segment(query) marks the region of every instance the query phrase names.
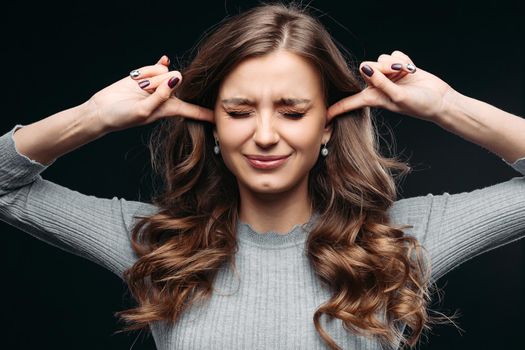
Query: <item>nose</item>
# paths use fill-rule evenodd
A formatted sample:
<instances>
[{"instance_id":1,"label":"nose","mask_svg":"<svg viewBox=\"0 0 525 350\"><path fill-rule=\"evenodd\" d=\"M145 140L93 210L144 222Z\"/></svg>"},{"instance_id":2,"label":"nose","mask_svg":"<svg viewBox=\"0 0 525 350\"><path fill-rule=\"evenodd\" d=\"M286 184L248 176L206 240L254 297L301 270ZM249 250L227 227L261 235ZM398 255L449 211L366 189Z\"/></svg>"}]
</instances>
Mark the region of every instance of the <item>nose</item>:
<instances>
[{"instance_id":1,"label":"nose","mask_svg":"<svg viewBox=\"0 0 525 350\"><path fill-rule=\"evenodd\" d=\"M273 116L269 115L267 117L259 116L256 118L257 122L256 128L253 137L254 142L261 148L267 148L275 144L279 141L280 137L273 124Z\"/></svg>"}]
</instances>

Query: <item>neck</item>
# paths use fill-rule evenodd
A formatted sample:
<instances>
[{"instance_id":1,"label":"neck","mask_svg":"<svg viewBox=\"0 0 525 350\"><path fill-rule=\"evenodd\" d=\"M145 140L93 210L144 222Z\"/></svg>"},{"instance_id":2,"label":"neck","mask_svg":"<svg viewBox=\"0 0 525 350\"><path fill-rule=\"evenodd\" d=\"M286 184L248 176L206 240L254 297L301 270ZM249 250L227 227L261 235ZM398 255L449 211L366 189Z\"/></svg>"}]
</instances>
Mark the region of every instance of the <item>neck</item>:
<instances>
[{"instance_id":1,"label":"neck","mask_svg":"<svg viewBox=\"0 0 525 350\"><path fill-rule=\"evenodd\" d=\"M307 185L307 177L296 186L288 191L277 193L265 193L255 192L243 186L239 185L240 199L240 204L239 217L241 221L249 224L256 232L263 233L271 231L281 234L286 234L297 224L303 224L309 221L312 214L312 210L308 196Z\"/></svg>"}]
</instances>

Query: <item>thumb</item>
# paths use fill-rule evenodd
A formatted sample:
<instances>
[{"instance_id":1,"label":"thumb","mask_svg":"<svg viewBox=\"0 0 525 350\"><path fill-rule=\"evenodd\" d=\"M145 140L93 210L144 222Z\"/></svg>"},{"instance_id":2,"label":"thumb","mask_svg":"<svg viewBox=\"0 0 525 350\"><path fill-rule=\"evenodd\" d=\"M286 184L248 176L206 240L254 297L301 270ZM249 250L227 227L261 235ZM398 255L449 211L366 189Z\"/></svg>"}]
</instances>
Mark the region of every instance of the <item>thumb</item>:
<instances>
[{"instance_id":1,"label":"thumb","mask_svg":"<svg viewBox=\"0 0 525 350\"><path fill-rule=\"evenodd\" d=\"M163 65L168 66L170 62L169 57L165 55L163 55L156 64L160 64Z\"/></svg>"}]
</instances>

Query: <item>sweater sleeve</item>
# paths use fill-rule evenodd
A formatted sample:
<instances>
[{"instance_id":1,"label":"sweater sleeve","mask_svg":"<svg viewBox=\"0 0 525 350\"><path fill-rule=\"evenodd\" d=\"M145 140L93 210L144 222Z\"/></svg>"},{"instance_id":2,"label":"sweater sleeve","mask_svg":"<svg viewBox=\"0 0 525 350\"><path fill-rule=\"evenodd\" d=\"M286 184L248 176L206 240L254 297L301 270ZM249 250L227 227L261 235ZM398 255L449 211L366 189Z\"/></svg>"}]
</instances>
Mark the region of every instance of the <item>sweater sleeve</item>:
<instances>
[{"instance_id":1,"label":"sweater sleeve","mask_svg":"<svg viewBox=\"0 0 525 350\"><path fill-rule=\"evenodd\" d=\"M130 245L130 231L135 215L150 215L157 209L152 204L126 200L122 198L101 198L77 192L42 178L41 173L55 162L44 165L25 156L16 149L12 133L25 125L17 124L13 129L0 137L0 220L5 222L45 242L68 252L87 259L108 269L122 278L123 271L134 263L136 256Z\"/></svg>"},{"instance_id":2,"label":"sweater sleeve","mask_svg":"<svg viewBox=\"0 0 525 350\"><path fill-rule=\"evenodd\" d=\"M511 163L507 161L503 158L501 158L506 164L510 166L518 172L524 175L525 175L525 156L523 157L518 159L513 163Z\"/></svg>"},{"instance_id":3,"label":"sweater sleeve","mask_svg":"<svg viewBox=\"0 0 525 350\"><path fill-rule=\"evenodd\" d=\"M390 210L392 215L400 223L414 225L405 232L416 237L427 252L430 259L432 270L432 280L435 281L463 263L483 253L523 238L525 234L525 176L518 177L493 185L467 192L452 194L445 192L440 195L429 194L422 196L407 198L396 201ZM521 158L512 164L507 163L525 175L525 158Z\"/></svg>"}]
</instances>

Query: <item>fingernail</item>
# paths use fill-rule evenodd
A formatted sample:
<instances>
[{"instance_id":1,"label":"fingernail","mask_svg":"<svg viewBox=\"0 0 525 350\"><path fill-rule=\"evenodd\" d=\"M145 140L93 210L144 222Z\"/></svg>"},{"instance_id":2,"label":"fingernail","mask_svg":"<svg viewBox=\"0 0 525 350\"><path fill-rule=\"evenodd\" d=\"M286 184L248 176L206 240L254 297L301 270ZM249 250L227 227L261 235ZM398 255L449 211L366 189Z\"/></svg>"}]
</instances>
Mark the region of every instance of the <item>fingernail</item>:
<instances>
[{"instance_id":1,"label":"fingernail","mask_svg":"<svg viewBox=\"0 0 525 350\"><path fill-rule=\"evenodd\" d=\"M140 74L139 70L133 70L130 72L130 76L133 78L137 78Z\"/></svg>"},{"instance_id":2,"label":"fingernail","mask_svg":"<svg viewBox=\"0 0 525 350\"><path fill-rule=\"evenodd\" d=\"M402 68L402 64L398 63L393 64L391 65L391 69L396 70L401 70Z\"/></svg>"},{"instance_id":3,"label":"fingernail","mask_svg":"<svg viewBox=\"0 0 525 350\"><path fill-rule=\"evenodd\" d=\"M140 82L139 81L139 86L142 88L144 88L148 86L149 84L150 86L150 81L148 80L144 80Z\"/></svg>"},{"instance_id":4,"label":"fingernail","mask_svg":"<svg viewBox=\"0 0 525 350\"><path fill-rule=\"evenodd\" d=\"M406 68L412 73L413 73L416 71L416 67L413 64L409 63L406 66Z\"/></svg>"},{"instance_id":5,"label":"fingernail","mask_svg":"<svg viewBox=\"0 0 525 350\"><path fill-rule=\"evenodd\" d=\"M169 87L172 88L176 86L180 79L177 77L175 76L171 78L168 82Z\"/></svg>"},{"instance_id":6,"label":"fingernail","mask_svg":"<svg viewBox=\"0 0 525 350\"><path fill-rule=\"evenodd\" d=\"M371 77L372 76L374 72L372 68L368 65L367 66L366 64L362 66L361 70L369 77Z\"/></svg>"}]
</instances>

